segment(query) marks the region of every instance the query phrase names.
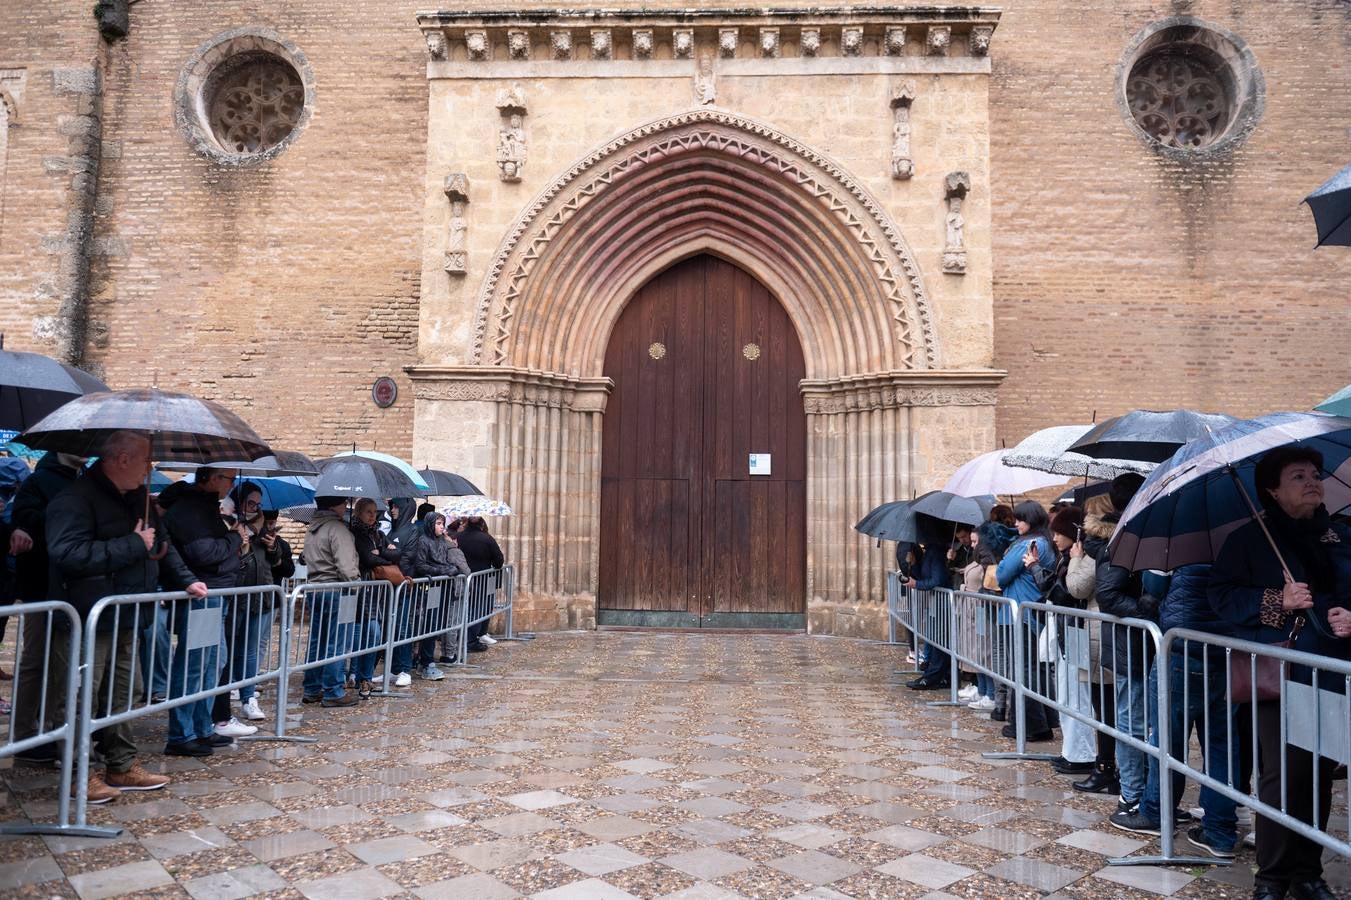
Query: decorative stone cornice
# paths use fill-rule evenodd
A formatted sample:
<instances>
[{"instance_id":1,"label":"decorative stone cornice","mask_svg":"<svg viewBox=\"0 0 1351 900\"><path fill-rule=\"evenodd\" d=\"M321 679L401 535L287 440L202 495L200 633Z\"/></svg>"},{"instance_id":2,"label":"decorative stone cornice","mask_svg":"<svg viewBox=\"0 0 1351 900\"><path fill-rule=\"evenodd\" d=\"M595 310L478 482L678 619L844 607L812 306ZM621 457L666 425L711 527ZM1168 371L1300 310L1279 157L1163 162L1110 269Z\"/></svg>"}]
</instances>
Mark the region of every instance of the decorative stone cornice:
<instances>
[{"instance_id":1,"label":"decorative stone cornice","mask_svg":"<svg viewBox=\"0 0 1351 900\"><path fill-rule=\"evenodd\" d=\"M597 378L582 378L563 374L509 367L455 366L413 365L404 368L413 383L415 400L506 403L564 409L580 412L603 412L613 381L607 377Z\"/></svg>"},{"instance_id":2,"label":"decorative stone cornice","mask_svg":"<svg viewBox=\"0 0 1351 900\"><path fill-rule=\"evenodd\" d=\"M805 380L800 384L807 414L829 414L903 407L976 406L995 406L998 387L1007 374L1004 370L944 370L887 372L820 380Z\"/></svg>"},{"instance_id":3,"label":"decorative stone cornice","mask_svg":"<svg viewBox=\"0 0 1351 900\"><path fill-rule=\"evenodd\" d=\"M750 7L665 10L557 9L442 10L421 12L416 16L433 62L449 66L461 61L477 64L542 62L561 67L592 62L618 64L697 58L702 51L724 58L768 61L860 57L865 58L984 57L1001 12L996 8L976 6L935 7L871 6L859 7L756 8Z\"/></svg>"}]
</instances>

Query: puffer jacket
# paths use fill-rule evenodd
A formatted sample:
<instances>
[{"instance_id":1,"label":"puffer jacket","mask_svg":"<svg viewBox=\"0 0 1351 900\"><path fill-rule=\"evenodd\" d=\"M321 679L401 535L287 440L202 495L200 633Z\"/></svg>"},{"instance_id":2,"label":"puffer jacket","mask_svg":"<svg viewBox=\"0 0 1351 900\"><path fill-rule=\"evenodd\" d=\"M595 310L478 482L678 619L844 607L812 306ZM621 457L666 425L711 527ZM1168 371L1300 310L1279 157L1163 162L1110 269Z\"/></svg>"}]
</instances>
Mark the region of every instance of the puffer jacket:
<instances>
[{"instance_id":1,"label":"puffer jacket","mask_svg":"<svg viewBox=\"0 0 1351 900\"><path fill-rule=\"evenodd\" d=\"M49 504L57 495L75 483L81 471L63 461L62 454L47 452L32 474L20 484L13 501L11 524L29 535L33 543L32 550L16 557L16 594L20 600L38 601L48 599L49 561L46 534L46 515Z\"/></svg>"},{"instance_id":2,"label":"puffer jacket","mask_svg":"<svg viewBox=\"0 0 1351 900\"><path fill-rule=\"evenodd\" d=\"M238 587L242 565L242 537L227 526L221 518L219 497L182 481L169 486L159 495L158 504L165 509L165 524L175 546L186 565L211 589L225 589Z\"/></svg>"},{"instance_id":3,"label":"puffer jacket","mask_svg":"<svg viewBox=\"0 0 1351 900\"><path fill-rule=\"evenodd\" d=\"M1119 513L1114 512L1086 514L1084 526L1085 550L1093 554L1096 561L1095 598L1099 611L1121 618L1134 618L1158 622L1158 599L1144 590L1141 575L1111 563L1108 546L1119 520ZM1153 642L1136 629L1133 638L1131 629L1124 625L1101 625L1101 653L1105 664L1111 665L1114 675L1143 677L1152 658Z\"/></svg>"},{"instance_id":4,"label":"puffer jacket","mask_svg":"<svg viewBox=\"0 0 1351 900\"><path fill-rule=\"evenodd\" d=\"M400 568L407 575L419 578L470 574L470 567L463 552L452 544L443 536L437 536L434 532L434 522L440 514L433 512L427 514L419 524L419 537L410 550L404 552L400 561Z\"/></svg>"}]
</instances>

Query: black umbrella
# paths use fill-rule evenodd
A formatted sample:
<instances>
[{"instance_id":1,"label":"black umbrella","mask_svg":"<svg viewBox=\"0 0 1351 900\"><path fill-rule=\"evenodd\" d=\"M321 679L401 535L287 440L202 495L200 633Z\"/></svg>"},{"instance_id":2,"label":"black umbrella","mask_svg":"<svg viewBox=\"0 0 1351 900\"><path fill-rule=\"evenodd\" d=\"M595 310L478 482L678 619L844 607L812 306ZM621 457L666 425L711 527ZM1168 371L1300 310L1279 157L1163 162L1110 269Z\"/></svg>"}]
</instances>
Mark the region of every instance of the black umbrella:
<instances>
[{"instance_id":1,"label":"black umbrella","mask_svg":"<svg viewBox=\"0 0 1351 900\"><path fill-rule=\"evenodd\" d=\"M79 369L38 353L3 350L3 335L0 335L0 430L22 431L32 426L71 400L89 393L109 391L108 387L98 379Z\"/></svg>"},{"instance_id":2,"label":"black umbrella","mask_svg":"<svg viewBox=\"0 0 1351 900\"><path fill-rule=\"evenodd\" d=\"M428 486L430 496L453 496L482 495L483 491L461 476L447 471L427 468L417 472Z\"/></svg>"},{"instance_id":3,"label":"black umbrella","mask_svg":"<svg viewBox=\"0 0 1351 900\"><path fill-rule=\"evenodd\" d=\"M944 491L931 491L911 502L910 511L916 514L923 514L948 523L957 523L975 526L987 521L990 510L995 504L996 498L992 496L964 497Z\"/></svg>"},{"instance_id":4,"label":"black umbrella","mask_svg":"<svg viewBox=\"0 0 1351 900\"><path fill-rule=\"evenodd\" d=\"M1157 463L1167 460L1184 444L1233 424L1239 420L1229 415L1202 413L1184 409L1169 411L1137 410L1102 422L1069 447L1070 451L1096 458L1112 458Z\"/></svg>"},{"instance_id":5,"label":"black umbrella","mask_svg":"<svg viewBox=\"0 0 1351 900\"><path fill-rule=\"evenodd\" d=\"M1066 491L1058 497L1057 502L1066 502L1082 508L1089 498L1108 493L1111 487L1111 482L1103 480L1077 486Z\"/></svg>"},{"instance_id":6,"label":"black umbrella","mask_svg":"<svg viewBox=\"0 0 1351 900\"><path fill-rule=\"evenodd\" d=\"M241 418L220 404L184 394L150 389L90 393L70 401L22 433L16 441L34 449L54 450L87 457L99 455L103 442L115 431L126 430L143 433L152 441L151 458L158 461L179 461L205 463L229 460L253 460L272 453L268 445Z\"/></svg>"},{"instance_id":7,"label":"black umbrella","mask_svg":"<svg viewBox=\"0 0 1351 900\"><path fill-rule=\"evenodd\" d=\"M423 492L397 467L379 460L353 455L343 455L318 461L319 474L313 478L314 488L317 496L384 498L420 496Z\"/></svg>"},{"instance_id":8,"label":"black umbrella","mask_svg":"<svg viewBox=\"0 0 1351 900\"><path fill-rule=\"evenodd\" d=\"M914 514L909 509L911 501L894 501L880 505L871 511L855 525L855 530L878 540L889 540L913 542L917 541L917 528Z\"/></svg>"},{"instance_id":9,"label":"black umbrella","mask_svg":"<svg viewBox=\"0 0 1351 900\"><path fill-rule=\"evenodd\" d=\"M1351 166L1348 166L1305 198L1314 216L1318 237L1317 246L1330 245L1351 246Z\"/></svg>"},{"instance_id":10,"label":"black umbrella","mask_svg":"<svg viewBox=\"0 0 1351 900\"><path fill-rule=\"evenodd\" d=\"M228 460L216 461L211 464L217 468L238 470L241 475L280 476L313 476L318 474L319 470L315 462L305 454L297 451L273 450L271 453L254 460ZM158 468L167 471L191 472L203 464L184 462L162 464Z\"/></svg>"}]
</instances>

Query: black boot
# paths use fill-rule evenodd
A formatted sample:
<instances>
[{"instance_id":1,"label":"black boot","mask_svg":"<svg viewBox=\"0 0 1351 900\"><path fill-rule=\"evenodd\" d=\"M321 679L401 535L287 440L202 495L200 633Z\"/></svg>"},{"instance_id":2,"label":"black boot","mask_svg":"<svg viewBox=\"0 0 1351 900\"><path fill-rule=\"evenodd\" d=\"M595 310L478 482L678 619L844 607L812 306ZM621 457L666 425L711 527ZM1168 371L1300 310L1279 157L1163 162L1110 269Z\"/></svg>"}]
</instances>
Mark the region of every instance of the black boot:
<instances>
[{"instance_id":1,"label":"black boot","mask_svg":"<svg viewBox=\"0 0 1351 900\"><path fill-rule=\"evenodd\" d=\"M1074 790L1089 793L1116 794L1120 793L1120 784L1117 770L1114 763L1099 763L1085 780L1072 783Z\"/></svg>"},{"instance_id":2,"label":"black boot","mask_svg":"<svg viewBox=\"0 0 1351 900\"><path fill-rule=\"evenodd\" d=\"M1284 900L1287 895L1287 886L1281 883L1257 879L1251 896L1253 900Z\"/></svg>"},{"instance_id":3,"label":"black boot","mask_svg":"<svg viewBox=\"0 0 1351 900\"><path fill-rule=\"evenodd\" d=\"M1338 900L1337 895L1333 893L1324 879L1320 878L1312 881L1296 882L1290 883L1288 896L1296 900Z\"/></svg>"}]
</instances>

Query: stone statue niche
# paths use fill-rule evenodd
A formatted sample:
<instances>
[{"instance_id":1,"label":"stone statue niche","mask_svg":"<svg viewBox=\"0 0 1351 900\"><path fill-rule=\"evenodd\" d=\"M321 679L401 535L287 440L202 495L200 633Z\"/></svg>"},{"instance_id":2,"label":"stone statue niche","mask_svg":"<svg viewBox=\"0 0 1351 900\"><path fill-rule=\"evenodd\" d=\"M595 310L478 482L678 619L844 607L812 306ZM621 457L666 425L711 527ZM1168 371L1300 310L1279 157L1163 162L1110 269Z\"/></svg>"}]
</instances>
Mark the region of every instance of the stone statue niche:
<instances>
[{"instance_id":1,"label":"stone statue niche","mask_svg":"<svg viewBox=\"0 0 1351 900\"><path fill-rule=\"evenodd\" d=\"M444 270L451 275L464 275L467 271L467 220L465 212L468 201L468 176L464 173L451 173L446 176L443 190L450 204L450 215L444 263Z\"/></svg>"},{"instance_id":2,"label":"stone statue niche","mask_svg":"<svg viewBox=\"0 0 1351 900\"><path fill-rule=\"evenodd\" d=\"M496 106L502 119L496 155L500 181L517 182L521 180L526 158L526 141L524 122L527 113L523 86L516 84L509 89L505 89L498 94Z\"/></svg>"},{"instance_id":3,"label":"stone statue niche","mask_svg":"<svg viewBox=\"0 0 1351 900\"><path fill-rule=\"evenodd\" d=\"M711 55L705 54L699 59L694 77L693 88L695 103L701 105L711 105L715 103L717 94L716 76L713 67L713 61Z\"/></svg>"},{"instance_id":4,"label":"stone statue niche","mask_svg":"<svg viewBox=\"0 0 1351 900\"><path fill-rule=\"evenodd\" d=\"M911 107L915 94L916 88L913 80L894 86L890 103L893 111L893 138L891 164L891 174L894 179L907 180L914 175L914 165L911 153Z\"/></svg>"},{"instance_id":5,"label":"stone statue niche","mask_svg":"<svg viewBox=\"0 0 1351 900\"><path fill-rule=\"evenodd\" d=\"M944 181L947 210L945 218L946 231L942 265L943 272L951 274L965 274L967 266L967 257L964 245L964 217L962 213L963 201L970 190L971 184L968 172L956 171L948 174Z\"/></svg>"}]
</instances>

